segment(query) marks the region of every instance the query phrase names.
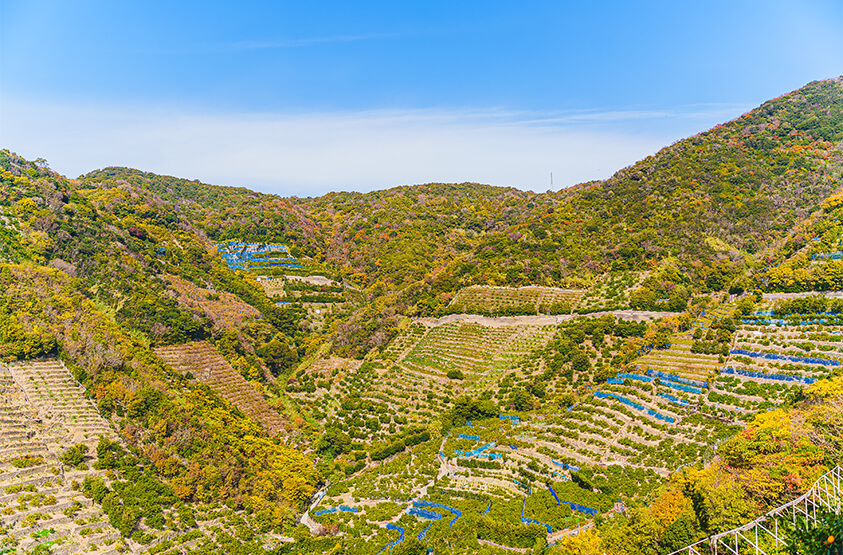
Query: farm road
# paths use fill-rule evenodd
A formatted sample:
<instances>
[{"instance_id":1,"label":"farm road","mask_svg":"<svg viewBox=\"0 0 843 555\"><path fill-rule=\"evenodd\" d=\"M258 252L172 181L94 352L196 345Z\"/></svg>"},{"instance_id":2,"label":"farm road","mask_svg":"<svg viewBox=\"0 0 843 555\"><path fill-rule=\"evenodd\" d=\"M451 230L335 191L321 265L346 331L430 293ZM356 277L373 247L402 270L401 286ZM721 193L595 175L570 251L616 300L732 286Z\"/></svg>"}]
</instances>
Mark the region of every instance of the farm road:
<instances>
[{"instance_id":1,"label":"farm road","mask_svg":"<svg viewBox=\"0 0 843 555\"><path fill-rule=\"evenodd\" d=\"M420 318L413 320L429 327L435 327L450 323L474 323L491 327L496 327L526 325L538 326L547 325L554 325L581 316L580 314L568 314L552 316L535 315L498 317L489 317L471 314L452 314L439 318ZM590 317L598 317L608 314L612 314L620 319L632 321L642 321L667 317L676 315L675 313L667 312L639 311L633 310L620 310L616 311L596 312L584 315Z\"/></svg>"}]
</instances>

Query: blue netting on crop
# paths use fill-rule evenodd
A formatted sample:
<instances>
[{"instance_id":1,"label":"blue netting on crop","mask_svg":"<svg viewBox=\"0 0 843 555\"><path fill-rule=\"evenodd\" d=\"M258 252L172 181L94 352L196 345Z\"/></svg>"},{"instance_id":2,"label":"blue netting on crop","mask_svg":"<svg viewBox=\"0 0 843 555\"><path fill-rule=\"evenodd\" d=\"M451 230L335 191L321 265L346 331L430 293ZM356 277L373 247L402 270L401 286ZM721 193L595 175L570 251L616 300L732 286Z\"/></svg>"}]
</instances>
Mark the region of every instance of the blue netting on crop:
<instances>
[{"instance_id":1,"label":"blue netting on crop","mask_svg":"<svg viewBox=\"0 0 843 555\"><path fill-rule=\"evenodd\" d=\"M811 255L811 258L815 260L818 259L832 259L834 260L843 259L843 252L831 252L827 253L815 253Z\"/></svg>"},{"instance_id":2,"label":"blue netting on crop","mask_svg":"<svg viewBox=\"0 0 843 555\"><path fill-rule=\"evenodd\" d=\"M687 400L678 398L672 395L664 393L658 393L657 395L671 402L685 407L689 407L689 403Z\"/></svg>"},{"instance_id":3,"label":"blue netting on crop","mask_svg":"<svg viewBox=\"0 0 843 555\"><path fill-rule=\"evenodd\" d=\"M294 269L301 268L302 264L292 257L287 246L278 244L246 243L235 241L230 241L216 245L222 258L231 269L261 268L280 267Z\"/></svg>"},{"instance_id":4,"label":"blue netting on crop","mask_svg":"<svg viewBox=\"0 0 843 555\"><path fill-rule=\"evenodd\" d=\"M745 349L731 349L730 353L736 355L747 356L753 358L760 358L774 360L784 360L792 362L810 364L818 364L828 366L840 366L842 362L835 360L810 357L805 357L793 355L788 355L773 353L767 353L744 350Z\"/></svg>"},{"instance_id":5,"label":"blue netting on crop","mask_svg":"<svg viewBox=\"0 0 843 555\"><path fill-rule=\"evenodd\" d=\"M579 512L587 514L594 516L598 514L598 510L572 502L560 501L560 504L564 504L570 507L572 511Z\"/></svg>"},{"instance_id":6,"label":"blue netting on crop","mask_svg":"<svg viewBox=\"0 0 843 555\"><path fill-rule=\"evenodd\" d=\"M822 319L793 321L782 319L770 319L760 318L756 319L748 318L743 318L739 320L739 323L747 325L762 325L785 326L809 325L824 324L828 323L828 320Z\"/></svg>"},{"instance_id":7,"label":"blue netting on crop","mask_svg":"<svg viewBox=\"0 0 843 555\"><path fill-rule=\"evenodd\" d=\"M512 425L516 425L520 423L520 417L516 415L504 415L502 414L498 416L500 420L506 419L510 420Z\"/></svg>"},{"instance_id":8,"label":"blue netting on crop","mask_svg":"<svg viewBox=\"0 0 843 555\"><path fill-rule=\"evenodd\" d=\"M553 459L551 459L552 463L567 470L576 471L580 471L580 467L572 465L570 465L566 463L561 463Z\"/></svg>"},{"instance_id":9,"label":"blue netting on crop","mask_svg":"<svg viewBox=\"0 0 843 555\"><path fill-rule=\"evenodd\" d=\"M460 510L441 504L433 502L422 500L416 500L412 502L414 507L421 508L440 508L449 511L456 516L451 520L449 524L449 529L453 524L462 514Z\"/></svg>"},{"instance_id":10,"label":"blue netting on crop","mask_svg":"<svg viewBox=\"0 0 843 555\"><path fill-rule=\"evenodd\" d=\"M466 439L478 441L482 441L482 438L478 437L479 436L468 435L460 433L459 435L458 433L458 437L462 439Z\"/></svg>"},{"instance_id":11,"label":"blue netting on crop","mask_svg":"<svg viewBox=\"0 0 843 555\"><path fill-rule=\"evenodd\" d=\"M355 513L359 510L355 507L349 507L344 505L340 505L330 509L326 509L320 510L315 512L314 515L317 516L324 514L335 513L340 511L344 512L348 512Z\"/></svg>"},{"instance_id":12,"label":"blue netting on crop","mask_svg":"<svg viewBox=\"0 0 843 555\"><path fill-rule=\"evenodd\" d=\"M390 530L398 531L400 535L398 539L388 544L377 553L380 553L386 550L390 550L399 543L403 542L405 538L404 535L405 532L404 529L389 522L385 527Z\"/></svg>"},{"instance_id":13,"label":"blue netting on crop","mask_svg":"<svg viewBox=\"0 0 843 555\"><path fill-rule=\"evenodd\" d=\"M520 486L526 490L527 490L529 496L530 493L531 495L531 489L530 485L526 484L523 483L516 480L512 480L515 484Z\"/></svg>"},{"instance_id":14,"label":"blue netting on crop","mask_svg":"<svg viewBox=\"0 0 843 555\"><path fill-rule=\"evenodd\" d=\"M618 378L608 378L607 381L608 384L619 385L623 385L623 380Z\"/></svg>"},{"instance_id":15,"label":"blue netting on crop","mask_svg":"<svg viewBox=\"0 0 843 555\"><path fill-rule=\"evenodd\" d=\"M676 420L669 416L663 415L651 409L649 409L624 397L611 393L597 391L593 394L599 398L613 398L626 405L640 411L645 412L649 415L666 422L672 423Z\"/></svg>"},{"instance_id":16,"label":"blue netting on crop","mask_svg":"<svg viewBox=\"0 0 843 555\"><path fill-rule=\"evenodd\" d=\"M759 311L754 311L750 314L753 316L773 316L774 312L773 310L757 310Z\"/></svg>"},{"instance_id":17,"label":"blue netting on crop","mask_svg":"<svg viewBox=\"0 0 843 555\"><path fill-rule=\"evenodd\" d=\"M424 509L416 507L411 507L408 511L409 514L425 519L430 520L438 520L442 518L442 515L438 513Z\"/></svg>"},{"instance_id":18,"label":"blue netting on crop","mask_svg":"<svg viewBox=\"0 0 843 555\"><path fill-rule=\"evenodd\" d=\"M755 371L740 369L736 369L729 367L724 367L721 371L722 374L738 375L763 379L782 381L801 383L808 385L815 383L817 379L810 377L795 376L782 374L777 374Z\"/></svg>"},{"instance_id":19,"label":"blue netting on crop","mask_svg":"<svg viewBox=\"0 0 843 555\"><path fill-rule=\"evenodd\" d=\"M704 381L690 379L659 371L648 369L647 371L649 375L660 378L660 380L666 380L702 388L707 388L708 384Z\"/></svg>"},{"instance_id":20,"label":"blue netting on crop","mask_svg":"<svg viewBox=\"0 0 843 555\"><path fill-rule=\"evenodd\" d=\"M495 454L487 454L483 452L496 446L494 441L469 451L463 451L455 449L455 454L458 455L468 457L498 458L502 455L491 456Z\"/></svg>"},{"instance_id":21,"label":"blue netting on crop","mask_svg":"<svg viewBox=\"0 0 843 555\"><path fill-rule=\"evenodd\" d=\"M645 376L638 374L625 373L621 372L622 373L618 373L618 377L625 379L630 379L645 382L652 382L654 378Z\"/></svg>"},{"instance_id":22,"label":"blue netting on crop","mask_svg":"<svg viewBox=\"0 0 843 555\"><path fill-rule=\"evenodd\" d=\"M673 382L666 380L662 380L661 383L662 386L666 386L677 390L695 394L702 394L705 392L702 389Z\"/></svg>"},{"instance_id":23,"label":"blue netting on crop","mask_svg":"<svg viewBox=\"0 0 843 555\"><path fill-rule=\"evenodd\" d=\"M552 533L553 529L550 525L543 523L534 519L526 518L524 514L526 506L526 497L522 506L522 511L520 519L522 524L537 524L546 528L548 534Z\"/></svg>"}]
</instances>

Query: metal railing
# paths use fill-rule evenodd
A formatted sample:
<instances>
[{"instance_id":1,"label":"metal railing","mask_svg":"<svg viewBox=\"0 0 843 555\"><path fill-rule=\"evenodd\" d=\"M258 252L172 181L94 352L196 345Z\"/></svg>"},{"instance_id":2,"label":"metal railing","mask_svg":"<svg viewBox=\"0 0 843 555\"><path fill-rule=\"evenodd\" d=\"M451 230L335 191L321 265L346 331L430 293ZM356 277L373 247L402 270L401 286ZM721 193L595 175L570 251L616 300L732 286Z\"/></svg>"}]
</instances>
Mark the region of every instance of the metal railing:
<instances>
[{"instance_id":1,"label":"metal railing","mask_svg":"<svg viewBox=\"0 0 843 555\"><path fill-rule=\"evenodd\" d=\"M843 505L843 468L838 466L819 478L808 492L795 499L772 510L758 518L737 528L715 535L675 551L669 555L771 555L785 552L787 545L786 527L780 526L781 522L789 522L794 528L798 521L808 527L815 527L819 513L825 508L839 514Z\"/></svg>"}]
</instances>

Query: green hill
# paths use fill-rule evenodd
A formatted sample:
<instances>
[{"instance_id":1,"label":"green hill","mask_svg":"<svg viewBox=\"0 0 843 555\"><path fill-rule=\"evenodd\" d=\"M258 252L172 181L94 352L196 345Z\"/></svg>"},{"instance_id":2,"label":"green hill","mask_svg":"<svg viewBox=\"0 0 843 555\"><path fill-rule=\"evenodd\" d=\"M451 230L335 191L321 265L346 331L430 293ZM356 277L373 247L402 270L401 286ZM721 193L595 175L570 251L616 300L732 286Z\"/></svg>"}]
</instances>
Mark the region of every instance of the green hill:
<instances>
[{"instance_id":1,"label":"green hill","mask_svg":"<svg viewBox=\"0 0 843 555\"><path fill-rule=\"evenodd\" d=\"M625 533L657 538L657 554L770 507L834 462L837 432L794 433L778 460L747 436L768 434L772 415L785 426L836 402L842 303L822 297L782 299L769 294L843 290L842 166L843 80L814 82L722 125L671 145L610 177L558 192L536 193L472 183L405 186L371 193L333 193L315 198L285 198L123 168L105 168L71 180L3 149L0 156L0 360L29 363L0 368L11 411L0 432L15 440L0 464L5 489L0 552L56 545L170 552L374 553L398 538L397 525L409 539L419 536L438 553L491 553L504 548L543 550L548 534L594 518L569 503L609 515L619 498L634 512L602 524L590 540L618 553ZM66 437L56 432L59 422L25 422L26 410L52 411L85 404ZM103 524L94 541L64 513L60 499L91 506L90 517ZM717 521L716 491L723 475L739 512ZM77 488L42 474L78 471ZM296 525L315 491L320 504ZM86 429L111 429L102 443ZM27 471L38 476L37 492L28 489ZM710 470L677 473L708 461ZM36 511L52 494L57 507ZM764 471L749 468L748 459L764 461ZM57 454L75 448L72 465ZM132 497L150 500L146 510Z\"/></svg>"}]
</instances>

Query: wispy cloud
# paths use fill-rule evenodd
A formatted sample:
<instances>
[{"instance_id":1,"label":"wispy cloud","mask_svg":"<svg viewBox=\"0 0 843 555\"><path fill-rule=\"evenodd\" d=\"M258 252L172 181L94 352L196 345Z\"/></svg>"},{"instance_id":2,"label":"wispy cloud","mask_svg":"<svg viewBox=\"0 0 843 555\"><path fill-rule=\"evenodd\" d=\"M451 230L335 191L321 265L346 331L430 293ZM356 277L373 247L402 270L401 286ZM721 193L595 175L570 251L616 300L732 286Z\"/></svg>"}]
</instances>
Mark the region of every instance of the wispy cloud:
<instances>
[{"instance_id":1,"label":"wispy cloud","mask_svg":"<svg viewBox=\"0 0 843 555\"><path fill-rule=\"evenodd\" d=\"M675 126L642 133L649 121L682 111L669 111L550 114L504 111L399 110L301 114L191 114L164 110L46 105L6 101L0 107L0 145L30 158L45 157L55 170L72 177L104 166L121 165L219 184L244 186L285 195L311 196L334 190L369 190L413 183L474 181L537 190L547 190L551 171L557 188L607 176L685 135L690 135L720 121L717 106L709 114L709 119L676 119ZM625 121L636 121L640 127L625 125ZM736 110L729 117L742 113Z\"/></svg>"}]
</instances>

